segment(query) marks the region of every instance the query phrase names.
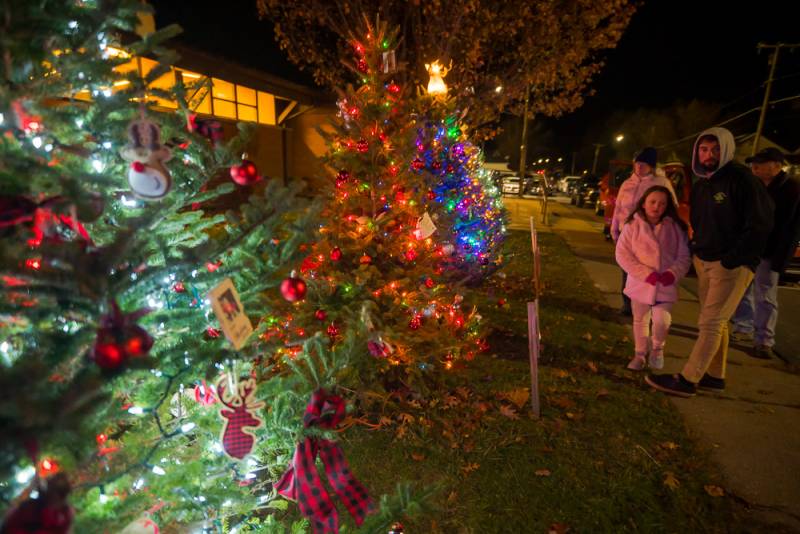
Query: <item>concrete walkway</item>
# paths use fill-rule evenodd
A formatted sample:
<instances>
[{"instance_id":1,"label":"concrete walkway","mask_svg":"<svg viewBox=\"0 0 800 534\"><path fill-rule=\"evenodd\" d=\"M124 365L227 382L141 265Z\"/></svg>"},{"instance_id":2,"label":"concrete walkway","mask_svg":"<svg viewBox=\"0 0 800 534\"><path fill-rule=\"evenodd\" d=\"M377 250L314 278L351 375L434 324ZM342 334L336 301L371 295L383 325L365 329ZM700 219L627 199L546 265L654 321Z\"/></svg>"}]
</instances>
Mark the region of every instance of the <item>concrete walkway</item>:
<instances>
[{"instance_id":1,"label":"concrete walkway","mask_svg":"<svg viewBox=\"0 0 800 534\"><path fill-rule=\"evenodd\" d=\"M716 395L703 393L691 399L668 397L684 418L690 432L712 455L727 479L726 491L744 501L761 520L782 525L784 530L800 532L800 375L781 360L764 361L752 358L743 351L748 347L732 345L729 354L725 393ZM549 225L542 225L538 201L510 199L505 202L512 216L511 229L529 229L529 216L534 216L538 232L554 232L563 237L611 306L618 309L621 305L619 291L622 275L613 258L613 245L603 239L601 219L587 217L588 210L576 208L564 203L549 202ZM680 301L673 307L673 323L666 347L665 372L679 372L696 339L699 305L696 295L688 290L694 284L687 283L680 288ZM628 355L620 355L620 365L626 364Z\"/></svg>"}]
</instances>

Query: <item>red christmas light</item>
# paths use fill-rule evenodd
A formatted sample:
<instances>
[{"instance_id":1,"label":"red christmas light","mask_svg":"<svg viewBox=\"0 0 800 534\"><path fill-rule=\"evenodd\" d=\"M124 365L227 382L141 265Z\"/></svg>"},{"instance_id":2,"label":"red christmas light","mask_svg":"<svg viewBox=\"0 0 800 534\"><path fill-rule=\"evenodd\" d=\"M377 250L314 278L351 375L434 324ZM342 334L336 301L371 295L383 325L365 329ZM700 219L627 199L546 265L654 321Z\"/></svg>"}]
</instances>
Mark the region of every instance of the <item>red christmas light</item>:
<instances>
[{"instance_id":1,"label":"red christmas light","mask_svg":"<svg viewBox=\"0 0 800 534\"><path fill-rule=\"evenodd\" d=\"M435 284L432 278L431 279L430 277L426 279L425 284L427 288L433 288Z\"/></svg>"},{"instance_id":2,"label":"red christmas light","mask_svg":"<svg viewBox=\"0 0 800 534\"><path fill-rule=\"evenodd\" d=\"M25 263L26 267L35 270L39 270L41 267L41 260L38 258L28 258Z\"/></svg>"},{"instance_id":3,"label":"red christmas light","mask_svg":"<svg viewBox=\"0 0 800 534\"><path fill-rule=\"evenodd\" d=\"M342 256L342 252L340 248L336 247L331 250L330 255L330 259L333 261L337 262L341 260Z\"/></svg>"},{"instance_id":4,"label":"red christmas light","mask_svg":"<svg viewBox=\"0 0 800 534\"><path fill-rule=\"evenodd\" d=\"M173 291L177 293L183 293L187 290L186 289L183 283L179 281L180 282L175 283L173 287Z\"/></svg>"}]
</instances>

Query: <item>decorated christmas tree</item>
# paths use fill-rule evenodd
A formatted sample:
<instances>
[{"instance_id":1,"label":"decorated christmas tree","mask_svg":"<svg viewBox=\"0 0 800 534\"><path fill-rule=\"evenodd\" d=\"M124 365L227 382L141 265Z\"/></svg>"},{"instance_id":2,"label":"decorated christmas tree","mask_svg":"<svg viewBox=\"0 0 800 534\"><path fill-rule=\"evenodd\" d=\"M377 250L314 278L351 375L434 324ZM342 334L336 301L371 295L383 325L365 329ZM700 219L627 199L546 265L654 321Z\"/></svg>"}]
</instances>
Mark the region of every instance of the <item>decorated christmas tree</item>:
<instances>
[{"instance_id":1,"label":"decorated christmas tree","mask_svg":"<svg viewBox=\"0 0 800 534\"><path fill-rule=\"evenodd\" d=\"M438 380L439 371L450 369L458 360L474 358L483 346L478 329L480 317L451 281L443 275L441 234L425 207L429 201L430 185L414 168L413 122L408 101L414 90L399 83L401 66L396 62L397 32L388 30L385 23L372 24L364 20L358 34L351 35L351 57L344 59L361 84L357 89L351 86L340 92L338 119L327 136L330 149L325 160L330 172L320 238L301 268L311 286L310 299L316 306L315 316L328 324L328 332L334 341L339 334L362 324L370 336L363 351L365 355L354 368L361 383L393 390L422 387Z\"/></svg>"},{"instance_id":2,"label":"decorated christmas tree","mask_svg":"<svg viewBox=\"0 0 800 534\"><path fill-rule=\"evenodd\" d=\"M98 532L154 532L158 529L227 532L235 527L273 533L287 530L274 513L288 506L276 493L298 502L300 511L319 532L335 532L339 517L313 463L318 451L337 495L350 494L345 504L358 524L373 505L365 490L349 473L333 430L345 416L345 402L334 387L350 378L349 358L364 349L363 329L353 327L332 341L303 322L306 284L289 271L304 255L318 221L316 204L297 197L298 184L289 188L260 176L253 162L241 161L247 133L223 143L217 127L191 113L192 101L209 88L207 79L189 87L179 79L171 90L155 89L152 83L171 69L172 56L161 44L178 30L172 27L133 41L138 12L146 8L138 0L14 2L4 9L0 47L5 62L0 77L0 328L0 505L6 531L12 532ZM143 76L127 67L133 55L154 58L160 64ZM296 531L306 520L290 514Z\"/></svg>"},{"instance_id":3,"label":"decorated christmas tree","mask_svg":"<svg viewBox=\"0 0 800 534\"><path fill-rule=\"evenodd\" d=\"M432 215L442 237L439 252L448 277L472 285L480 283L499 267L507 217L503 206L501 194L483 167L483 157L480 149L469 141L454 99L446 96L444 81L436 77L438 64L431 66L431 83L440 84L440 94L421 94L416 100L417 117L414 142L417 151L411 166L430 186L425 207Z\"/></svg>"}]
</instances>

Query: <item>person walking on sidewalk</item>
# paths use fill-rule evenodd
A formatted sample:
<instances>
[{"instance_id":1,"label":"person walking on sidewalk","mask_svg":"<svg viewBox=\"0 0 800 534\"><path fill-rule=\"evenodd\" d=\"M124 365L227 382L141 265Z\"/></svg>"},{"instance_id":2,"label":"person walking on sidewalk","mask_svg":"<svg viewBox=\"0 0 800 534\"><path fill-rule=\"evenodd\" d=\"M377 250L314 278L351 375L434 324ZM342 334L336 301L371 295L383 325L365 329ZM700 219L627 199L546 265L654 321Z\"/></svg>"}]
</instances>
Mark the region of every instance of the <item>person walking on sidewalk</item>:
<instances>
[{"instance_id":1,"label":"person walking on sidewalk","mask_svg":"<svg viewBox=\"0 0 800 534\"><path fill-rule=\"evenodd\" d=\"M624 291L630 298L632 303L635 355L628 365L628 369L641 370L645 368L645 359L649 351L648 364L651 369L662 369L664 361L664 347L671 322L671 307L678 299L677 283L688 271L691 262L686 225L678 216L677 207L670 192L666 187L658 185L649 188L642 196L623 228L618 240L615 253L617 262L628 274ZM652 335L650 326L652 316Z\"/></svg>"},{"instance_id":2,"label":"person walking on sidewalk","mask_svg":"<svg viewBox=\"0 0 800 534\"><path fill-rule=\"evenodd\" d=\"M727 129L715 127L703 132L694 143L692 169L699 179L693 185L691 194L690 217L693 234L690 244L694 255L693 260L698 279L698 295L700 306L698 322L699 335L687 362L679 374L648 375L645 380L651 386L666 393L686 397L695 395L698 385L703 388L721 391L724 387L728 347L727 325L752 278L773 225L774 209L773 203L764 187L747 168L733 161L735 146L733 135Z\"/></svg>"},{"instance_id":3,"label":"person walking on sidewalk","mask_svg":"<svg viewBox=\"0 0 800 534\"><path fill-rule=\"evenodd\" d=\"M657 150L652 147L645 147L635 156L633 166L633 173L621 186L616 198L610 232L614 243L618 241L623 226L635 210L638 203L645 191L654 185L658 185L668 188L676 204L678 203L672 184L668 178L655 175L657 160ZM622 273L622 293L623 305L620 311L623 315L631 316L631 304L630 299L625 293L627 274L623 268Z\"/></svg>"},{"instance_id":4,"label":"person walking on sidewalk","mask_svg":"<svg viewBox=\"0 0 800 534\"><path fill-rule=\"evenodd\" d=\"M785 159L784 154L775 148L767 148L744 161L751 165L752 172L766 187L775 205L774 227L770 234L756 270L754 280L747 289L732 319L733 326L732 341L754 341L754 349L751 355L757 358L767 359L772 358L778 312L778 302L777 298L779 278L793 255L800 235L800 181L787 175L782 169Z\"/></svg>"}]
</instances>

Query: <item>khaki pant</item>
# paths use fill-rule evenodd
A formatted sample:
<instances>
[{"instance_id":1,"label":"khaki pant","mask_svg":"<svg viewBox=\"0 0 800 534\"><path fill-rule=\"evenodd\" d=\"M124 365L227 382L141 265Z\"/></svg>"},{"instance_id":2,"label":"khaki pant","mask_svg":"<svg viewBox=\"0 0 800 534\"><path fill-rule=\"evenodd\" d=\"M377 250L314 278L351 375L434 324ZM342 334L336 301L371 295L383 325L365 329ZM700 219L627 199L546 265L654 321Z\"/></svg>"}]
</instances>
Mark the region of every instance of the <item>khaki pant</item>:
<instances>
[{"instance_id":1,"label":"khaki pant","mask_svg":"<svg viewBox=\"0 0 800 534\"><path fill-rule=\"evenodd\" d=\"M753 278L753 273L746 267L740 267L730 270L723 267L719 261L704 261L695 256L693 260L698 279L698 294L700 305L698 324L699 335L691 354L681 373L687 381L698 383L705 373L716 378L725 378L728 347L728 322L736 309L746 289Z\"/></svg>"}]
</instances>

